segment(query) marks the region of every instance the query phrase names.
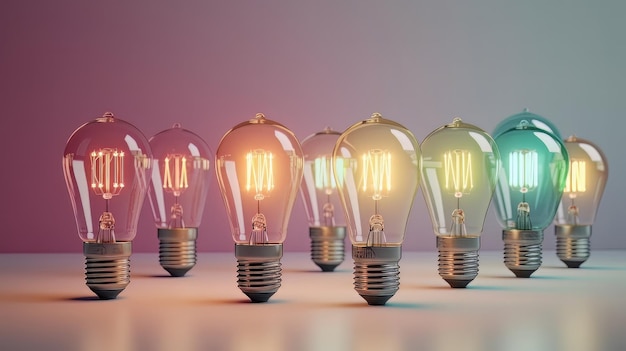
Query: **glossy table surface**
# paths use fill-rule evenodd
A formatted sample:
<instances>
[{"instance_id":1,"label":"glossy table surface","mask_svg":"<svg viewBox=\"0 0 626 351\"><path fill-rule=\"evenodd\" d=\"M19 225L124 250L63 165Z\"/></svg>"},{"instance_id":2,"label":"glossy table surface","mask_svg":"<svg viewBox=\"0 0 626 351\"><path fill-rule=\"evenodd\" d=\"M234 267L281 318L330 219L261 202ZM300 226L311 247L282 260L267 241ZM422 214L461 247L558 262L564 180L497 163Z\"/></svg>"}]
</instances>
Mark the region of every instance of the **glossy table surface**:
<instances>
[{"instance_id":1,"label":"glossy table surface","mask_svg":"<svg viewBox=\"0 0 626 351\"><path fill-rule=\"evenodd\" d=\"M626 250L593 251L589 260L579 269L565 268L553 251L543 252L543 266L529 279L517 278L503 265L501 252L480 252L480 275L465 289L451 289L437 274L437 252L404 252L400 263L401 287L385 306L369 306L353 289L352 257L348 256L335 272L321 272L310 260L308 253L286 253L282 259L283 281L279 291L266 303L252 304L236 285L236 260L231 253L199 253L198 264L184 277L172 278L158 265L158 254L138 253L131 257L131 283L116 300L97 300L84 283L84 257L80 254L0 254L0 346L1 350L273 350L533 350L626 350Z\"/></svg>"}]
</instances>

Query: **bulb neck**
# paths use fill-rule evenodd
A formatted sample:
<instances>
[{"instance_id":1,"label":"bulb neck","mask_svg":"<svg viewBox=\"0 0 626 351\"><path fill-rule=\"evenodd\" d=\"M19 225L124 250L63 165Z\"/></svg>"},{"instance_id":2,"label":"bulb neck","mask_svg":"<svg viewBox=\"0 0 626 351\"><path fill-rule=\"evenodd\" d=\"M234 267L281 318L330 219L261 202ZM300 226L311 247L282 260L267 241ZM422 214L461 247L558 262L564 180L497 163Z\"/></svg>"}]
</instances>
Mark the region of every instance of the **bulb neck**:
<instances>
[{"instance_id":1,"label":"bulb neck","mask_svg":"<svg viewBox=\"0 0 626 351\"><path fill-rule=\"evenodd\" d=\"M83 251L86 261L86 285L101 299L114 299L123 291L130 281L130 257L132 250L132 242L127 242L105 243L83 242Z\"/></svg>"},{"instance_id":2,"label":"bulb neck","mask_svg":"<svg viewBox=\"0 0 626 351\"><path fill-rule=\"evenodd\" d=\"M242 292L248 296L252 302L267 302L272 295L277 291L281 284L281 276L282 270L280 260L283 254L283 244L248 245L240 244L235 244L235 253L238 263L238 286Z\"/></svg>"},{"instance_id":3,"label":"bulb neck","mask_svg":"<svg viewBox=\"0 0 626 351\"><path fill-rule=\"evenodd\" d=\"M396 293L399 288L400 279L399 274L399 261L401 257L402 250L402 246L379 247L381 246L360 246L352 245L352 255L354 262L354 282L355 290L366 300L369 305L383 305Z\"/></svg>"},{"instance_id":4,"label":"bulb neck","mask_svg":"<svg viewBox=\"0 0 626 351\"><path fill-rule=\"evenodd\" d=\"M158 238L160 242L159 247L159 261L161 266L174 277L183 277L196 263L197 257L196 250L197 228L159 228L157 232Z\"/></svg>"},{"instance_id":5,"label":"bulb neck","mask_svg":"<svg viewBox=\"0 0 626 351\"><path fill-rule=\"evenodd\" d=\"M321 226L319 227L310 227L309 230L311 242L311 258L313 262L325 272L333 271L338 265L342 263L344 259L346 228L342 227Z\"/></svg>"},{"instance_id":6,"label":"bulb neck","mask_svg":"<svg viewBox=\"0 0 626 351\"><path fill-rule=\"evenodd\" d=\"M555 232L557 243L556 249L558 258L566 264L568 268L579 268L581 264L585 262L590 255L590 239L592 232L592 225L555 225Z\"/></svg>"},{"instance_id":7,"label":"bulb neck","mask_svg":"<svg viewBox=\"0 0 626 351\"><path fill-rule=\"evenodd\" d=\"M480 248L480 236L461 237L447 236L437 236L437 247L439 252L438 267L439 275L453 288L465 288L477 276L479 264L478 261L478 252Z\"/></svg>"},{"instance_id":8,"label":"bulb neck","mask_svg":"<svg viewBox=\"0 0 626 351\"><path fill-rule=\"evenodd\" d=\"M526 230L508 229L502 231L502 236L504 243L504 263L518 278L528 278L541 266L542 260L542 252L543 230Z\"/></svg>"}]
</instances>

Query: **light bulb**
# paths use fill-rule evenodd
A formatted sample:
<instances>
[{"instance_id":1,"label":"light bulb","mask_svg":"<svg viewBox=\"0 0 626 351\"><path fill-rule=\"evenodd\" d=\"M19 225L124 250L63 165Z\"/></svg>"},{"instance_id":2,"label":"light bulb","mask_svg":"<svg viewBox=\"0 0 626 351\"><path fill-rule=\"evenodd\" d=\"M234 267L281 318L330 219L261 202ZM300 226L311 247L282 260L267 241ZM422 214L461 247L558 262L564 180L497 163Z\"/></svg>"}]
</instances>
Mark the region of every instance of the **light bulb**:
<instances>
[{"instance_id":1,"label":"light bulb","mask_svg":"<svg viewBox=\"0 0 626 351\"><path fill-rule=\"evenodd\" d=\"M561 135L557 127L548 119L542 116L529 112L529 108L525 108L522 112L508 117L498 123L491 134L493 138L506 131L517 127L522 120L526 121L530 125L554 135L561 140Z\"/></svg>"},{"instance_id":2,"label":"light bulb","mask_svg":"<svg viewBox=\"0 0 626 351\"><path fill-rule=\"evenodd\" d=\"M300 191L308 219L311 244L311 260L324 271L333 271L344 259L344 245L346 232L345 215L340 201L332 165L332 152L340 133L327 128L322 131L309 136L302 141L302 148L304 155L304 167L303 180ZM336 162L342 163L344 159L338 158Z\"/></svg>"},{"instance_id":3,"label":"light bulb","mask_svg":"<svg viewBox=\"0 0 626 351\"><path fill-rule=\"evenodd\" d=\"M569 268L577 268L588 259L590 252L590 239L592 228L600 201L608 178L608 164L606 158L600 148L590 141L575 136L571 136L564 140L564 144L568 151L570 166L563 195L555 219L555 232L557 240L557 255Z\"/></svg>"},{"instance_id":4,"label":"light bulb","mask_svg":"<svg viewBox=\"0 0 626 351\"><path fill-rule=\"evenodd\" d=\"M412 133L400 124L383 118L380 114L374 113L370 118L354 125L341 134L333 151L333 169L342 202L346 215L354 262L354 289L371 305L384 305L399 289L399 264L408 218L420 180L421 160L419 146Z\"/></svg>"},{"instance_id":5,"label":"light bulb","mask_svg":"<svg viewBox=\"0 0 626 351\"><path fill-rule=\"evenodd\" d=\"M212 153L207 144L199 136L192 132L182 128L180 124L175 124L172 128L167 129L153 136L149 141L153 156L152 176L148 193L160 243L159 252L159 260L162 267L173 276L184 276L196 263L196 246L197 232L201 221L210 180L210 168Z\"/></svg>"},{"instance_id":6,"label":"light bulb","mask_svg":"<svg viewBox=\"0 0 626 351\"><path fill-rule=\"evenodd\" d=\"M217 177L229 220L232 234L235 244L235 254L238 261L238 287L254 302L265 302L279 289L281 281L281 260L283 249L283 243L287 234L287 227L293 204L302 178L303 156L300 144L292 132L284 126L276 122L265 118L264 114L257 114L255 118L237 125L225 134L219 144L216 154L216 167Z\"/></svg>"},{"instance_id":7,"label":"light bulb","mask_svg":"<svg viewBox=\"0 0 626 351\"><path fill-rule=\"evenodd\" d=\"M428 135L420 146L422 154L422 187L436 236L437 246L439 253L439 275L454 288L464 288L478 275L478 252L485 219L494 190L500 156L494 140L483 130L473 125L465 123L459 118L455 118L451 124L444 125Z\"/></svg>"},{"instance_id":8,"label":"light bulb","mask_svg":"<svg viewBox=\"0 0 626 351\"><path fill-rule=\"evenodd\" d=\"M63 170L75 217L79 236L83 241L83 251L86 258L86 284L100 299L114 299L130 282L129 260L131 253L132 241L136 235L138 219L147 189L147 181L151 165L150 160L152 156L148 141L138 129L129 123L114 117L112 113L105 113L103 116L85 124L75 130L67 142L63 158Z\"/></svg>"},{"instance_id":9,"label":"light bulb","mask_svg":"<svg viewBox=\"0 0 626 351\"><path fill-rule=\"evenodd\" d=\"M553 134L533 126L524 119L517 126L494 137L501 156L501 165L495 192L497 218L503 228L504 254L504 264L518 277L527 278L541 266L543 231L552 221L562 194L569 165L567 150L559 138Z\"/></svg>"}]
</instances>

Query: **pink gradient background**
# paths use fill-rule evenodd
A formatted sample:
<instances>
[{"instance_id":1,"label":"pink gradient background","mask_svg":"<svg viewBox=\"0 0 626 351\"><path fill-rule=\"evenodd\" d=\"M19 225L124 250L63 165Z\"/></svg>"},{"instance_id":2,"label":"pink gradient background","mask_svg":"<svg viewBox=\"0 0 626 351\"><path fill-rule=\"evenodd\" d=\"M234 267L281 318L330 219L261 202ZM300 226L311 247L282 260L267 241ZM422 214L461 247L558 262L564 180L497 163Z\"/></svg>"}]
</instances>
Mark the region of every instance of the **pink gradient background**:
<instances>
[{"instance_id":1,"label":"pink gradient background","mask_svg":"<svg viewBox=\"0 0 626 351\"><path fill-rule=\"evenodd\" d=\"M626 86L625 2L573 2L428 1L66 1L3 0L0 4L0 102L3 112L0 142L3 154L0 252L80 252L81 246L62 174L61 159L65 143L75 128L107 111L136 125L149 137L177 122L203 137L214 151L222 135L234 125L260 112L292 129L300 139L329 126L341 131L376 111L407 126L421 142L428 133L457 116L490 132L501 119L527 108L554 121L564 137L573 133L597 143L609 158L611 174L592 237L592 248L626 248L622 225L621 199L626 195L621 183L625 176L622 142L626 125L623 115ZM214 174L197 243L200 251L232 251L233 244ZM404 250L435 250L435 239L421 190L409 220ZM293 209L285 251L309 250L308 226L300 197ZM147 197L134 244L134 252L156 252L159 247ZM482 241L484 249L501 250L501 230L490 208ZM544 248L554 248L553 228L545 230Z\"/></svg>"}]
</instances>

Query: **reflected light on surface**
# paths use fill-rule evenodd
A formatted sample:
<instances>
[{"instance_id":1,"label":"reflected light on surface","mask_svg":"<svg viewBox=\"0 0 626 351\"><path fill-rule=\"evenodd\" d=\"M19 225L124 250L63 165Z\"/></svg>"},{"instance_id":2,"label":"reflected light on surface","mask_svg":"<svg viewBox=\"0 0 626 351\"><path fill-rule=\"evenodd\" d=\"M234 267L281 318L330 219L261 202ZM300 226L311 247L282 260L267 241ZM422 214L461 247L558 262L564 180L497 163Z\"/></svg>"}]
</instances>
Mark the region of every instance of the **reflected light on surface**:
<instances>
[{"instance_id":1,"label":"reflected light on surface","mask_svg":"<svg viewBox=\"0 0 626 351\"><path fill-rule=\"evenodd\" d=\"M101 325L101 328L82 328L82 333L79 334L80 338L81 350L100 351L109 351L113 350L120 351L131 351L135 349L135 343L132 325L128 311L122 308L117 308L114 313L102 313L98 314L98 319L91 322Z\"/></svg>"}]
</instances>

